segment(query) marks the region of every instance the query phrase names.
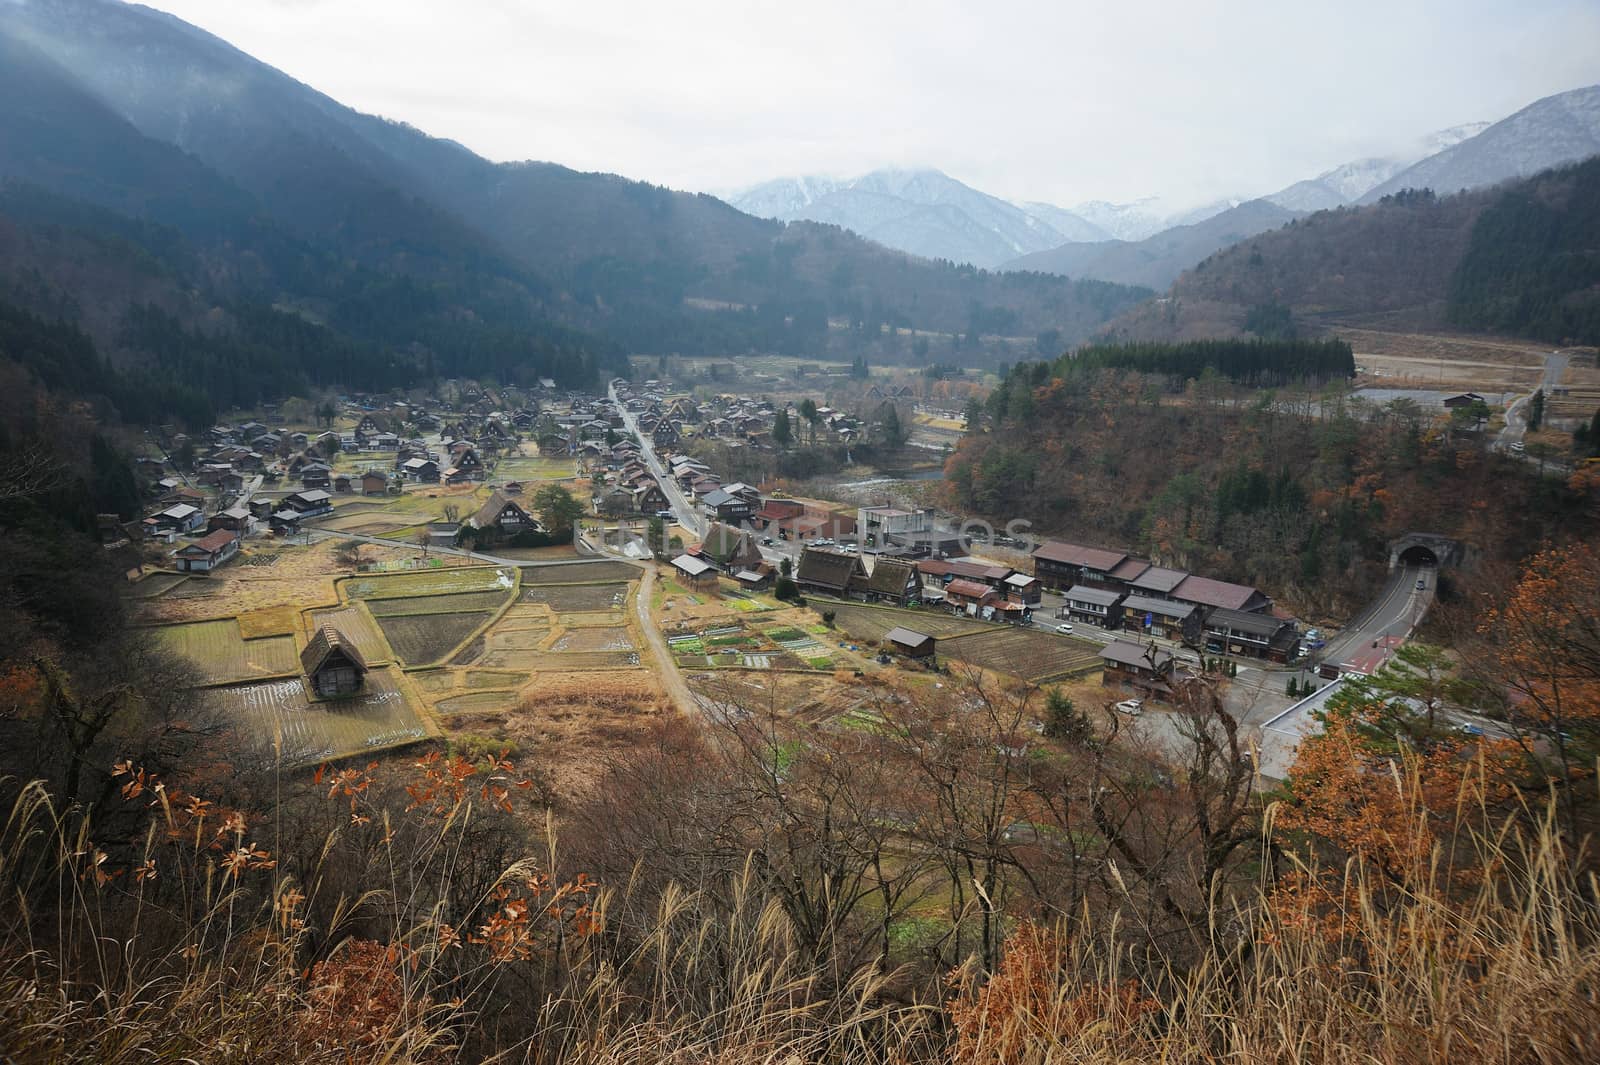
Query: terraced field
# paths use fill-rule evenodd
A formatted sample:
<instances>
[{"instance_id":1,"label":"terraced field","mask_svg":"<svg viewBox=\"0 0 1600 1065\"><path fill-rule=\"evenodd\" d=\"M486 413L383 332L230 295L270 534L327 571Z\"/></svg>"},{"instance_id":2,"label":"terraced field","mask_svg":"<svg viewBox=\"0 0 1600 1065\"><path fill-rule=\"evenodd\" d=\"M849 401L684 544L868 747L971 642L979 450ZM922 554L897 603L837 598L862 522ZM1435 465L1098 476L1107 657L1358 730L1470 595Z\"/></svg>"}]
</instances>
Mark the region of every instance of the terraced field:
<instances>
[{"instance_id":1,"label":"terraced field","mask_svg":"<svg viewBox=\"0 0 1600 1065\"><path fill-rule=\"evenodd\" d=\"M136 598L149 598L163 595L187 579L185 574L169 573L152 573L130 586L125 593L129 596Z\"/></svg>"},{"instance_id":2,"label":"terraced field","mask_svg":"<svg viewBox=\"0 0 1600 1065\"><path fill-rule=\"evenodd\" d=\"M902 626L939 638L959 636L994 629L993 625L948 614L846 603L830 604L825 608L834 612L837 627L858 640L879 640L892 628Z\"/></svg>"},{"instance_id":3,"label":"terraced field","mask_svg":"<svg viewBox=\"0 0 1600 1065\"><path fill-rule=\"evenodd\" d=\"M352 599L397 599L458 593L509 591L516 585L515 567L452 566L413 572L364 575L347 579L343 584L344 592Z\"/></svg>"},{"instance_id":4,"label":"terraced field","mask_svg":"<svg viewBox=\"0 0 1600 1065\"><path fill-rule=\"evenodd\" d=\"M241 722L240 734L252 738L261 754L271 757L276 744L285 765L307 765L411 743L434 735L432 727L404 694L391 670L379 669L368 673L364 692L352 698L311 702L300 678L210 689L206 697L227 719Z\"/></svg>"},{"instance_id":5,"label":"terraced field","mask_svg":"<svg viewBox=\"0 0 1600 1065\"><path fill-rule=\"evenodd\" d=\"M198 670L203 685L227 684L296 674L300 668L295 641L292 636L273 636L248 640L243 639L238 621L230 618L160 627L153 631L157 640L174 652L190 660Z\"/></svg>"},{"instance_id":6,"label":"terraced field","mask_svg":"<svg viewBox=\"0 0 1600 1065\"><path fill-rule=\"evenodd\" d=\"M1018 677L1035 684L1089 673L1102 668L1098 645L1072 638L1018 627L1004 626L969 635L938 639L937 655Z\"/></svg>"},{"instance_id":7,"label":"terraced field","mask_svg":"<svg viewBox=\"0 0 1600 1065\"><path fill-rule=\"evenodd\" d=\"M313 629L332 624L344 637L351 640L370 666L387 664L392 658L388 645L374 619L360 602L343 608L312 612L311 621Z\"/></svg>"},{"instance_id":8,"label":"terraced field","mask_svg":"<svg viewBox=\"0 0 1600 1065\"><path fill-rule=\"evenodd\" d=\"M600 583L596 584L547 584L524 588L520 601L526 603L543 603L549 605L552 610L563 613L620 609L625 601L629 586L625 583Z\"/></svg>"},{"instance_id":9,"label":"terraced field","mask_svg":"<svg viewBox=\"0 0 1600 1065\"><path fill-rule=\"evenodd\" d=\"M550 650L557 652L575 652L633 650L634 646L627 629L623 627L592 627L568 630L550 646Z\"/></svg>"},{"instance_id":10,"label":"terraced field","mask_svg":"<svg viewBox=\"0 0 1600 1065\"><path fill-rule=\"evenodd\" d=\"M500 483L511 481L554 481L571 479L576 476L576 461L567 457L538 457L514 456L500 459L493 470L493 481Z\"/></svg>"},{"instance_id":11,"label":"terraced field","mask_svg":"<svg viewBox=\"0 0 1600 1065\"><path fill-rule=\"evenodd\" d=\"M493 614L487 611L459 612L426 614L410 613L377 617L377 622L391 648L402 663L408 666L428 665L441 661L477 629L489 621Z\"/></svg>"},{"instance_id":12,"label":"terraced field","mask_svg":"<svg viewBox=\"0 0 1600 1065\"><path fill-rule=\"evenodd\" d=\"M639 579L641 571L636 567L625 563L613 561L596 561L566 564L526 565L522 567L522 583L525 588L531 585L564 584L609 581L630 581Z\"/></svg>"},{"instance_id":13,"label":"terraced field","mask_svg":"<svg viewBox=\"0 0 1600 1065\"><path fill-rule=\"evenodd\" d=\"M445 613L495 611L509 600L509 591L496 590L487 592L465 592L426 596L416 596L367 600L367 607L375 617L381 618L412 614L441 614Z\"/></svg>"}]
</instances>

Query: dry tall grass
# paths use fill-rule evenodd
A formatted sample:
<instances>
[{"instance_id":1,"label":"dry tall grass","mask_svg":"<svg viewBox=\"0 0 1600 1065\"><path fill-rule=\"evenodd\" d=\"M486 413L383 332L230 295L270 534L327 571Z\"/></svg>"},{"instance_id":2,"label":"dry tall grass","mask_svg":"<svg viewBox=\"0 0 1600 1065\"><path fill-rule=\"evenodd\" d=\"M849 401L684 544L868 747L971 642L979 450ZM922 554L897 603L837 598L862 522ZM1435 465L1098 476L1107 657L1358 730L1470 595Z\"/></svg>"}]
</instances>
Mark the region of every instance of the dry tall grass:
<instances>
[{"instance_id":1,"label":"dry tall grass","mask_svg":"<svg viewBox=\"0 0 1600 1065\"><path fill-rule=\"evenodd\" d=\"M24 788L4 825L0 878L14 902L0 945L0 1059L9 1062L433 1062L475 1060L571 1065L946 1062L968 1065L1159 1062L1407 1063L1600 1061L1600 886L1572 860L1550 814L1524 810L1490 829L1464 832L1448 873L1440 854L1401 890L1352 863L1339 893L1267 897L1269 887L1228 911L1223 946L1186 970L1134 961L1137 931L1114 914L1086 914L1057 926L1019 925L998 974L952 973L950 1002L908 1003L890 991L889 974L861 971L841 981L799 953L789 921L750 866L720 892L669 889L632 936L606 919L638 904L625 883L596 894L580 928L558 912L556 933L516 936L463 965L435 901L416 906L418 876L398 873L368 896L339 900L324 928L305 927L306 897L224 818L213 828L159 803L144 848L175 830L195 862L165 861L164 875L185 880L148 903L149 880L105 873L86 818L57 812L39 787ZM432 797L442 855L476 799L447 789ZM493 1015L479 995L505 966L533 959L532 977ZM345 918L360 909L390 917L385 946L350 935ZM517 865L496 881L497 892L555 861L552 854ZM514 1015L527 1029L501 1046L494 1032ZM476 918L490 923L510 897L493 893ZM426 877L450 866L418 864Z\"/></svg>"}]
</instances>

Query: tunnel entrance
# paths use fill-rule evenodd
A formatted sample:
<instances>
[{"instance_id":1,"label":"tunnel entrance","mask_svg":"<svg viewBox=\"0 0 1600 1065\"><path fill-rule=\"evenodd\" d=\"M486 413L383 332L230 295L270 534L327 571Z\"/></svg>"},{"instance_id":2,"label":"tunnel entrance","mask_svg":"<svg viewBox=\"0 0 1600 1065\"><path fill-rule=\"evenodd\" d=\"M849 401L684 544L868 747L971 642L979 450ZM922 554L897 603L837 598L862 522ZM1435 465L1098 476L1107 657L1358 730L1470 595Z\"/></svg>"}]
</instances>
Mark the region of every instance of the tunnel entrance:
<instances>
[{"instance_id":1,"label":"tunnel entrance","mask_svg":"<svg viewBox=\"0 0 1600 1065\"><path fill-rule=\"evenodd\" d=\"M1421 545L1413 545L1399 552L1398 561L1403 565L1419 565L1433 567L1437 567L1439 563L1438 557L1432 549Z\"/></svg>"},{"instance_id":2,"label":"tunnel entrance","mask_svg":"<svg viewBox=\"0 0 1600 1065\"><path fill-rule=\"evenodd\" d=\"M1402 565L1438 567L1461 565L1465 555L1465 545L1452 538L1430 533L1413 532L1389 543L1389 569Z\"/></svg>"}]
</instances>

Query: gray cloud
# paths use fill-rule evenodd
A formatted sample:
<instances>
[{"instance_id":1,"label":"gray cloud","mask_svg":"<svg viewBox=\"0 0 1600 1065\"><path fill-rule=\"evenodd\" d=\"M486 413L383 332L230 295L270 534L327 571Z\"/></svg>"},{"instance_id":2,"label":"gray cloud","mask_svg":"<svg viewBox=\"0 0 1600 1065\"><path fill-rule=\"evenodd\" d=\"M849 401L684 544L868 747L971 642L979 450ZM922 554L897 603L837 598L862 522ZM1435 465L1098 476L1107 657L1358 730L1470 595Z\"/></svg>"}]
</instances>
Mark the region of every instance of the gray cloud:
<instances>
[{"instance_id":1,"label":"gray cloud","mask_svg":"<svg viewBox=\"0 0 1600 1065\"><path fill-rule=\"evenodd\" d=\"M1078 2L892 3L822 1L782 6L758 2L534 4L509 0L277 0L221 4L211 0L153 0L152 5L191 21L352 106L404 120L496 159L545 159L691 189L724 190L794 173L852 174L884 165L931 165L1000 196L1060 202L1162 195L1176 202L1267 192L1352 158L1387 152L1435 129L1479 119L1497 119L1546 94L1600 81L1600 6L1589 0L1349 2L1338 5L1190 0L1109 4Z\"/></svg>"}]
</instances>

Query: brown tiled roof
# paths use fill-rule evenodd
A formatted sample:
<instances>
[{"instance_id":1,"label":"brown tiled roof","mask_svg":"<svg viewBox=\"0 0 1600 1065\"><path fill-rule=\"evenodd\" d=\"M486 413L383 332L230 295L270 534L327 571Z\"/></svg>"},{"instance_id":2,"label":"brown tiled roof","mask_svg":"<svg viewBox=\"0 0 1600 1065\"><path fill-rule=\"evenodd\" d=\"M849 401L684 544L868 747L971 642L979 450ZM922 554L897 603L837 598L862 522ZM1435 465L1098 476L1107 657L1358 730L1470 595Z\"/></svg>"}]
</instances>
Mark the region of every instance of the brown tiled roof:
<instances>
[{"instance_id":1,"label":"brown tiled roof","mask_svg":"<svg viewBox=\"0 0 1600 1065\"><path fill-rule=\"evenodd\" d=\"M1264 598L1256 588L1190 575L1171 593L1174 598L1207 606L1243 610L1257 597Z\"/></svg>"},{"instance_id":2,"label":"brown tiled roof","mask_svg":"<svg viewBox=\"0 0 1600 1065\"><path fill-rule=\"evenodd\" d=\"M950 583L946 588L947 594L982 600L983 596L994 594L994 589L987 585L971 580L958 578Z\"/></svg>"},{"instance_id":3,"label":"brown tiled roof","mask_svg":"<svg viewBox=\"0 0 1600 1065\"><path fill-rule=\"evenodd\" d=\"M336 651L341 653L363 673L369 668L355 644L347 639L333 625L322 625L312 637L300 656L303 669L307 675L315 673L326 661L328 657Z\"/></svg>"},{"instance_id":4,"label":"brown tiled roof","mask_svg":"<svg viewBox=\"0 0 1600 1065\"><path fill-rule=\"evenodd\" d=\"M1120 580L1131 581L1139 577L1151 568L1149 563L1141 559L1129 558L1109 572L1109 576Z\"/></svg>"},{"instance_id":5,"label":"brown tiled roof","mask_svg":"<svg viewBox=\"0 0 1600 1065\"><path fill-rule=\"evenodd\" d=\"M1048 541L1032 553L1034 558L1062 564L1082 566L1097 570L1109 572L1126 561L1127 556L1123 553L1056 541Z\"/></svg>"},{"instance_id":6,"label":"brown tiled roof","mask_svg":"<svg viewBox=\"0 0 1600 1065\"><path fill-rule=\"evenodd\" d=\"M1184 581L1188 575L1185 571L1152 566L1132 582L1132 587L1139 590L1161 593L1170 593Z\"/></svg>"},{"instance_id":7,"label":"brown tiled roof","mask_svg":"<svg viewBox=\"0 0 1600 1065\"><path fill-rule=\"evenodd\" d=\"M192 544L180 549L179 554L190 551L197 550L210 554L218 552L237 539L237 533L224 529L218 529L197 540Z\"/></svg>"},{"instance_id":8,"label":"brown tiled roof","mask_svg":"<svg viewBox=\"0 0 1600 1065\"><path fill-rule=\"evenodd\" d=\"M949 563L949 572L955 576L988 582L1001 581L1013 571L1008 567L965 560L954 560Z\"/></svg>"}]
</instances>

